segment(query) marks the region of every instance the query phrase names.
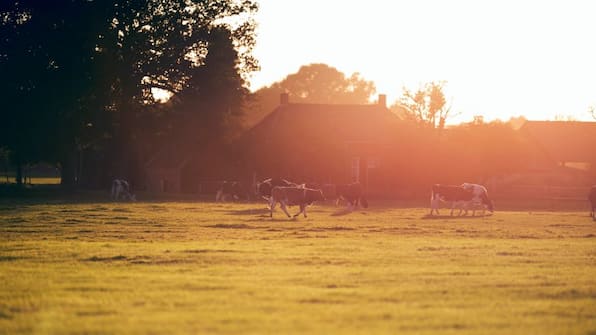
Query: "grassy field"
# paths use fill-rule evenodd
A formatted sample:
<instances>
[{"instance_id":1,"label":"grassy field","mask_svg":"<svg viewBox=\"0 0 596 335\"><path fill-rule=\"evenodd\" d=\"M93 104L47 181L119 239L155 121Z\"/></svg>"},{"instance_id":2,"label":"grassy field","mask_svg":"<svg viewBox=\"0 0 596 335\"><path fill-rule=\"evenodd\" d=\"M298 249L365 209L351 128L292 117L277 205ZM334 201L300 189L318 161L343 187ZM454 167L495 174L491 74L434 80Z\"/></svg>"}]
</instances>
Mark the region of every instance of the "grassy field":
<instances>
[{"instance_id":1,"label":"grassy field","mask_svg":"<svg viewBox=\"0 0 596 335\"><path fill-rule=\"evenodd\" d=\"M485 217L427 218L427 208L406 208L372 203L372 209L347 213L330 206L312 206L308 218L286 219L279 209L271 220L262 203L225 204L201 202L71 203L28 201L0 201L0 334L421 334L596 334L596 225L585 212L506 211Z\"/></svg>"}]
</instances>

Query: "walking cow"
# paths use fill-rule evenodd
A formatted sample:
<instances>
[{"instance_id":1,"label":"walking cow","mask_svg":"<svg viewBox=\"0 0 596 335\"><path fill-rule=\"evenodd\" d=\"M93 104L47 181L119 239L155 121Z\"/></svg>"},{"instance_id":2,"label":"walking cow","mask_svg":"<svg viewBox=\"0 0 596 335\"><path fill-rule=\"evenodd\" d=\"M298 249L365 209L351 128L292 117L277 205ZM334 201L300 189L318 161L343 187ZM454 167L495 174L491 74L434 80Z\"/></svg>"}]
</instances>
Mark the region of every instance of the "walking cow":
<instances>
[{"instance_id":1,"label":"walking cow","mask_svg":"<svg viewBox=\"0 0 596 335\"><path fill-rule=\"evenodd\" d=\"M287 216L291 217L286 208L288 206L298 205L301 211L294 215L295 218L302 213L306 219L307 216L306 207L317 201L325 201L322 190L318 189L312 189L304 187L295 187L297 186L283 187L279 186L274 188L271 190L270 205L270 217L273 217L273 212L277 203L280 203L280 206Z\"/></svg>"},{"instance_id":2,"label":"walking cow","mask_svg":"<svg viewBox=\"0 0 596 335\"><path fill-rule=\"evenodd\" d=\"M255 192L257 196L262 198L269 203L271 202L272 189L276 187L300 187L297 184L281 178L269 178L257 183Z\"/></svg>"}]
</instances>

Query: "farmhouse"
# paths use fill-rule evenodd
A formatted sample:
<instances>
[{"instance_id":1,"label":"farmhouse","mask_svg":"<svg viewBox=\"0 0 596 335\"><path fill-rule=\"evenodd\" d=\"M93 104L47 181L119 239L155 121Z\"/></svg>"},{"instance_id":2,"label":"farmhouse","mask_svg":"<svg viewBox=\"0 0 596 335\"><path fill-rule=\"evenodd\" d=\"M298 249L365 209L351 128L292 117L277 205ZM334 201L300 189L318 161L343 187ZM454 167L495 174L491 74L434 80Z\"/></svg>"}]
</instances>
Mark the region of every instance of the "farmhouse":
<instances>
[{"instance_id":1,"label":"farmhouse","mask_svg":"<svg viewBox=\"0 0 596 335\"><path fill-rule=\"evenodd\" d=\"M386 108L386 95L380 95L377 103L360 105L350 104L319 104L291 103L287 94L281 94L279 106L246 133L241 141L247 169L254 172L258 177L280 177L299 182L340 183L360 182L370 193L381 192L390 186L387 177L391 170L395 150L398 118Z\"/></svg>"}]
</instances>

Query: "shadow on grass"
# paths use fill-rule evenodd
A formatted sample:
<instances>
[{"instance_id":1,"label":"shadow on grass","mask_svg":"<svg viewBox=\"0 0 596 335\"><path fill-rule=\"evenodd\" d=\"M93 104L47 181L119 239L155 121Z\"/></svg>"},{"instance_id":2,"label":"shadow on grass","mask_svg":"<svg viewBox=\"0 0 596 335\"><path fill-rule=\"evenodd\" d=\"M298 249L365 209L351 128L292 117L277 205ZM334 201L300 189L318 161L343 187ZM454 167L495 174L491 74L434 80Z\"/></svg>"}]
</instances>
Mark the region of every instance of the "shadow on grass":
<instances>
[{"instance_id":1,"label":"shadow on grass","mask_svg":"<svg viewBox=\"0 0 596 335\"><path fill-rule=\"evenodd\" d=\"M21 260L26 258L25 257L9 256L0 256L0 262L9 262Z\"/></svg>"},{"instance_id":2,"label":"shadow on grass","mask_svg":"<svg viewBox=\"0 0 596 335\"><path fill-rule=\"evenodd\" d=\"M471 215L463 215L459 216L455 215L451 216L452 215L433 215L427 214L422 217L422 219L427 220L450 220L471 219L480 219L492 216L492 214L478 215L473 216Z\"/></svg>"},{"instance_id":3,"label":"shadow on grass","mask_svg":"<svg viewBox=\"0 0 596 335\"><path fill-rule=\"evenodd\" d=\"M204 226L208 228L229 229L259 229L259 227L252 226L245 224L217 224L213 225L210 225Z\"/></svg>"},{"instance_id":4,"label":"shadow on grass","mask_svg":"<svg viewBox=\"0 0 596 335\"><path fill-rule=\"evenodd\" d=\"M353 211L348 208L344 208L339 210L338 210L332 213L331 216L342 216L347 215L353 213Z\"/></svg>"},{"instance_id":5,"label":"shadow on grass","mask_svg":"<svg viewBox=\"0 0 596 335\"><path fill-rule=\"evenodd\" d=\"M233 210L227 211L228 214L235 215L259 215L263 216L266 214L268 218L270 210L266 208L262 207L263 208L254 208L237 210Z\"/></svg>"}]
</instances>

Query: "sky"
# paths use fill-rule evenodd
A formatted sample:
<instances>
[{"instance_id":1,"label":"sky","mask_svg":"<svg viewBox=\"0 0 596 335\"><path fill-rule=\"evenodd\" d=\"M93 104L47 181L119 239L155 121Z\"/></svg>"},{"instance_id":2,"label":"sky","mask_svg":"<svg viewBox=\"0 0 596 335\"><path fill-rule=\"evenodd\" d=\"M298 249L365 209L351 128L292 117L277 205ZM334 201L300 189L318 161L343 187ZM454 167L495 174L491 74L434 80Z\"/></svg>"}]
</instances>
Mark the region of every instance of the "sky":
<instances>
[{"instance_id":1,"label":"sky","mask_svg":"<svg viewBox=\"0 0 596 335\"><path fill-rule=\"evenodd\" d=\"M307 0L259 0L257 44L253 54L260 62L261 70L251 76L250 87L253 91L284 79L288 75L297 72L302 65L323 63L336 68L348 76L355 72L376 84L377 93L386 94L389 106L401 95L404 86L414 91L426 82L446 81L444 92L456 115L450 122L455 123L471 121L474 115L482 115L486 121L503 120L522 115L531 120L551 120L570 117L576 120L590 121L589 106L596 106L596 1L563 0Z\"/></svg>"}]
</instances>

